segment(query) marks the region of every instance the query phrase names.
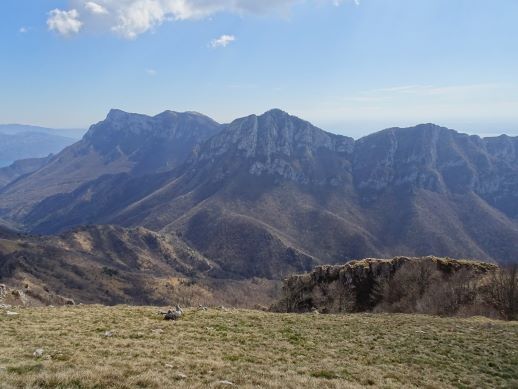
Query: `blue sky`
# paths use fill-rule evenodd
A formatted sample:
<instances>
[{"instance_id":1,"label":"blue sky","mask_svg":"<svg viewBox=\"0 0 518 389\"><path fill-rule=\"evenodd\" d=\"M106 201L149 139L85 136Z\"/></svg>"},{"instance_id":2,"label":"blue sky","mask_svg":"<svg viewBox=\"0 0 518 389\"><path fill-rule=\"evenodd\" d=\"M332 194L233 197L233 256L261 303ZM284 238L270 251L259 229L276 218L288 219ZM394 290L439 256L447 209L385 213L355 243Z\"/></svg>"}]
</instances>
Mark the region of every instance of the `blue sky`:
<instances>
[{"instance_id":1,"label":"blue sky","mask_svg":"<svg viewBox=\"0 0 518 389\"><path fill-rule=\"evenodd\" d=\"M518 1L514 0L203 0L2 0L0 32L0 123L16 122L59 127L85 127L104 118L111 107L154 115L166 109L181 111L193 110L205 113L221 122L276 107L302 117L325 129L355 137L387 127L432 122L470 133L486 134L505 133L518 135Z\"/></svg>"}]
</instances>

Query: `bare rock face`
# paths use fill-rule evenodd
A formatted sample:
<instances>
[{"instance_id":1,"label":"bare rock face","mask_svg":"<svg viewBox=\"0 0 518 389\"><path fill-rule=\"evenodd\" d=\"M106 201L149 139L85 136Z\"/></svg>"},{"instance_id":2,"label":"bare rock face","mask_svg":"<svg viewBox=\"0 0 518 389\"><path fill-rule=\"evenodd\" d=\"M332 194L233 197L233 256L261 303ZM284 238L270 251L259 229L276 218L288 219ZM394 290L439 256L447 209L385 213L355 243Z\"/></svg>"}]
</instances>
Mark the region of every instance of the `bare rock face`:
<instances>
[{"instance_id":1,"label":"bare rock face","mask_svg":"<svg viewBox=\"0 0 518 389\"><path fill-rule=\"evenodd\" d=\"M344 183L351 172L351 163L354 139L326 132L303 120L275 108L259 116L253 115L236 120L228 125L223 131L206 142L197 152L197 157L194 161L198 167L205 163L207 169L224 171L228 177L243 169L252 176L273 176L306 185L310 184L323 185L327 183Z\"/></svg>"},{"instance_id":2,"label":"bare rock face","mask_svg":"<svg viewBox=\"0 0 518 389\"><path fill-rule=\"evenodd\" d=\"M505 136L486 138L464 134L432 124L424 124L409 128L390 128L365 137L355 142L354 149L354 174L355 186L364 199L371 203L377 200L386 192L408 193L423 190L444 195L461 195L469 193L475 193L496 208L511 217L516 217L518 213L517 199L516 195L518 186L518 142L516 138Z\"/></svg>"},{"instance_id":3,"label":"bare rock face","mask_svg":"<svg viewBox=\"0 0 518 389\"><path fill-rule=\"evenodd\" d=\"M432 257L415 258L403 257L396 257L392 259L367 259L350 262L344 265L316 267L312 272L300 275L294 275L284 280L283 292L284 296L281 301L274 306L273 310L285 312L310 312L316 309L322 313L355 312L373 309L372 295L377 285L382 281L390 278L405 264L411 262L428 262L434 265L439 272L446 274L451 274L465 269L477 274L485 273L496 269L495 265L481 262L469 261L461 261Z\"/></svg>"}]
</instances>

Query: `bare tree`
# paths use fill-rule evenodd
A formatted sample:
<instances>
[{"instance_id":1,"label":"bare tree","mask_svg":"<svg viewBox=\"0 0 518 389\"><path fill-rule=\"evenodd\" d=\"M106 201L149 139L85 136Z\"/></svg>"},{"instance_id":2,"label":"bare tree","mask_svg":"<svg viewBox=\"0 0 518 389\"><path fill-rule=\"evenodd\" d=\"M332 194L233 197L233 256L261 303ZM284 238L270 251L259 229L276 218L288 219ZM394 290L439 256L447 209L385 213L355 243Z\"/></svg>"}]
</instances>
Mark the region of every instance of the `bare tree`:
<instances>
[{"instance_id":1,"label":"bare tree","mask_svg":"<svg viewBox=\"0 0 518 389\"><path fill-rule=\"evenodd\" d=\"M504 267L502 267L492 274L489 289L489 293L490 303L498 310L502 317L508 320L514 320L518 319L518 265L517 263Z\"/></svg>"}]
</instances>

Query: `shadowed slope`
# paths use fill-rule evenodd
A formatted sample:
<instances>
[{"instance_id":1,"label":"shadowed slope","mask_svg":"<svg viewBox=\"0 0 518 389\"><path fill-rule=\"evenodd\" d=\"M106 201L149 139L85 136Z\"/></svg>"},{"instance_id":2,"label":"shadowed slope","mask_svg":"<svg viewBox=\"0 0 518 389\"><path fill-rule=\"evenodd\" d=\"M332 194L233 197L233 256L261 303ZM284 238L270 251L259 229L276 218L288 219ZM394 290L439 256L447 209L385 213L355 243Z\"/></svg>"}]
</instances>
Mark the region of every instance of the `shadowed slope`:
<instances>
[{"instance_id":1,"label":"shadowed slope","mask_svg":"<svg viewBox=\"0 0 518 389\"><path fill-rule=\"evenodd\" d=\"M0 209L6 209L3 214L17 220L28 211L30 207L49 196L71 192L81 185L104 175L130 172L135 175L168 171L184 162L196 144L208 138L220 130L220 125L209 118L197 113L179 113L168 111L153 117L129 113L112 109L105 120L91 127L82 140L67 148L55 156L42 168L2 189L0 193Z\"/></svg>"}]
</instances>

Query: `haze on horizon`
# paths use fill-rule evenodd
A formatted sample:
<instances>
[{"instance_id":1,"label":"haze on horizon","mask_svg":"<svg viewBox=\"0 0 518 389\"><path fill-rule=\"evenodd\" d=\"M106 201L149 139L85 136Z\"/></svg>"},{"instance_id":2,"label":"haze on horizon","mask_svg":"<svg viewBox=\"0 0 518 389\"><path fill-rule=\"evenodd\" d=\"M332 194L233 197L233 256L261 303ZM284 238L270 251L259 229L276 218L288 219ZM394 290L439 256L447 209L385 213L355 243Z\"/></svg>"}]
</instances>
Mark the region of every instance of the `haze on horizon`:
<instances>
[{"instance_id":1,"label":"haze on horizon","mask_svg":"<svg viewBox=\"0 0 518 389\"><path fill-rule=\"evenodd\" d=\"M76 0L36 1L4 0L0 27L0 49L3 54L0 63L0 123L19 123L68 128L86 127L104 118L110 107L153 115L167 109L202 112L221 122L277 107L308 120L327 130L356 137L384 128L430 122L473 134L487 135L503 133L518 135L518 2L511 0L492 2L477 0L355 0L233 0Z\"/></svg>"}]
</instances>

